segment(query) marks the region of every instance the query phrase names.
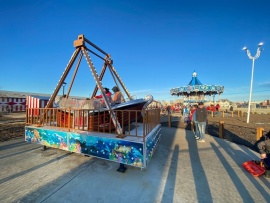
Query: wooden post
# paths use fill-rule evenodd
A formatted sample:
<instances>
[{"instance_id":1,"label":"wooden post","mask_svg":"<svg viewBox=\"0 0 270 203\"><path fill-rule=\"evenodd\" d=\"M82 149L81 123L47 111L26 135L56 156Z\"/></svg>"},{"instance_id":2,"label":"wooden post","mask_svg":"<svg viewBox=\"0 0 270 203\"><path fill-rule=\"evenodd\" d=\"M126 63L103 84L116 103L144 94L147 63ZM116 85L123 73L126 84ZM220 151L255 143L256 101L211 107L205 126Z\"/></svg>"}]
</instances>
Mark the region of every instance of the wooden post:
<instances>
[{"instance_id":1,"label":"wooden post","mask_svg":"<svg viewBox=\"0 0 270 203\"><path fill-rule=\"evenodd\" d=\"M70 117L71 110L69 106L68 113L68 131L70 131L70 123L71 115Z\"/></svg>"},{"instance_id":2,"label":"wooden post","mask_svg":"<svg viewBox=\"0 0 270 203\"><path fill-rule=\"evenodd\" d=\"M238 109L238 115L236 116L240 117L240 111Z\"/></svg>"},{"instance_id":3,"label":"wooden post","mask_svg":"<svg viewBox=\"0 0 270 203\"><path fill-rule=\"evenodd\" d=\"M260 139L262 136L264 128L260 127L257 128L256 139L257 141L260 140Z\"/></svg>"},{"instance_id":4,"label":"wooden post","mask_svg":"<svg viewBox=\"0 0 270 203\"><path fill-rule=\"evenodd\" d=\"M26 108L26 115L25 119L26 117L25 123L28 124L28 115L29 117L28 112L28 108Z\"/></svg>"},{"instance_id":5,"label":"wooden post","mask_svg":"<svg viewBox=\"0 0 270 203\"><path fill-rule=\"evenodd\" d=\"M215 112L211 111L211 116L214 117L214 113Z\"/></svg>"},{"instance_id":6,"label":"wooden post","mask_svg":"<svg viewBox=\"0 0 270 203\"><path fill-rule=\"evenodd\" d=\"M224 111L222 111L222 116L224 119Z\"/></svg>"},{"instance_id":7,"label":"wooden post","mask_svg":"<svg viewBox=\"0 0 270 203\"><path fill-rule=\"evenodd\" d=\"M232 117L234 117L234 112L232 110Z\"/></svg>"},{"instance_id":8,"label":"wooden post","mask_svg":"<svg viewBox=\"0 0 270 203\"><path fill-rule=\"evenodd\" d=\"M224 137L224 121L220 121L219 124L219 138L223 139Z\"/></svg>"},{"instance_id":9,"label":"wooden post","mask_svg":"<svg viewBox=\"0 0 270 203\"><path fill-rule=\"evenodd\" d=\"M168 127L171 127L171 117L169 113L168 114Z\"/></svg>"}]
</instances>

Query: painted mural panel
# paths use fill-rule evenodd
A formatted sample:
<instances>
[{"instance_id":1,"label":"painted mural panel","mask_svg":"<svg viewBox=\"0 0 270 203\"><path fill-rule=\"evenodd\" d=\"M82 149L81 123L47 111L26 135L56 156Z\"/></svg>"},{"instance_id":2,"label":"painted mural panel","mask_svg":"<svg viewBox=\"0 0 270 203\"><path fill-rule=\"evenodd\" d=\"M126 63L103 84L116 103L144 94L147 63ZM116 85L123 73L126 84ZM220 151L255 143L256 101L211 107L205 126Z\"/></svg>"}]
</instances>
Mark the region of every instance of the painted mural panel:
<instances>
[{"instance_id":1,"label":"painted mural panel","mask_svg":"<svg viewBox=\"0 0 270 203\"><path fill-rule=\"evenodd\" d=\"M146 142L146 166L148 165L154 153L161 136L160 131L161 130L160 125L158 127L149 138Z\"/></svg>"},{"instance_id":2,"label":"painted mural panel","mask_svg":"<svg viewBox=\"0 0 270 203\"><path fill-rule=\"evenodd\" d=\"M127 141L115 138L107 138L83 134L74 133L70 132L64 132L55 130L51 130L40 128L26 127L25 138L26 141L34 143L38 143L47 146L61 149L73 152L94 156L112 161L130 165L137 167L144 168L145 166L143 165L144 161L143 147L143 143L139 143Z\"/></svg>"}]
</instances>

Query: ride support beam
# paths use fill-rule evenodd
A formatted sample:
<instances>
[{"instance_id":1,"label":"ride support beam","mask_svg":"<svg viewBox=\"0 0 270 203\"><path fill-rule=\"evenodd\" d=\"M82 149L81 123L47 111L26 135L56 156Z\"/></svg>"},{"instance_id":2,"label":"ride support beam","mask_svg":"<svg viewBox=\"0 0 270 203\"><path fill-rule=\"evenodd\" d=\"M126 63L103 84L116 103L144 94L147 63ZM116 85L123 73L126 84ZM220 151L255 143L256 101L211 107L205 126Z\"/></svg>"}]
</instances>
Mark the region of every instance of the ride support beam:
<instances>
[{"instance_id":1,"label":"ride support beam","mask_svg":"<svg viewBox=\"0 0 270 203\"><path fill-rule=\"evenodd\" d=\"M70 60L67 65L67 66L62 75L54 91L47 104L45 108L51 108L53 103L53 102L55 99L61 87L67 76L75 61L80 51L80 50L79 46L74 52Z\"/></svg>"},{"instance_id":2,"label":"ride support beam","mask_svg":"<svg viewBox=\"0 0 270 203\"><path fill-rule=\"evenodd\" d=\"M90 57L87 51L83 46L82 48L81 48L84 55L91 71L93 75L95 80L98 87L101 91L101 93L103 97L104 102L110 114L112 120L116 129L116 131L118 135L118 137L123 137L123 131L121 126L116 116L114 111L113 111L106 95L104 91L103 90L102 92L103 88L101 81L100 81L97 73L96 70L93 65Z\"/></svg>"},{"instance_id":3,"label":"ride support beam","mask_svg":"<svg viewBox=\"0 0 270 203\"><path fill-rule=\"evenodd\" d=\"M106 70L107 66L106 62L104 62L101 72L99 76L99 81L102 81L104 75ZM92 94L91 99L95 97L97 93L98 89L98 86L96 85Z\"/></svg>"},{"instance_id":4,"label":"ride support beam","mask_svg":"<svg viewBox=\"0 0 270 203\"><path fill-rule=\"evenodd\" d=\"M133 100L129 92L125 86L123 82L113 66L111 65L113 64L108 64L110 69L113 73L119 82L126 94L130 100Z\"/></svg>"},{"instance_id":5,"label":"ride support beam","mask_svg":"<svg viewBox=\"0 0 270 203\"><path fill-rule=\"evenodd\" d=\"M78 71L79 65L80 67L81 60L83 55L81 51L80 54L78 62L74 71L70 85L68 89L67 96L66 98L68 98L69 95L75 79L76 75Z\"/></svg>"}]
</instances>

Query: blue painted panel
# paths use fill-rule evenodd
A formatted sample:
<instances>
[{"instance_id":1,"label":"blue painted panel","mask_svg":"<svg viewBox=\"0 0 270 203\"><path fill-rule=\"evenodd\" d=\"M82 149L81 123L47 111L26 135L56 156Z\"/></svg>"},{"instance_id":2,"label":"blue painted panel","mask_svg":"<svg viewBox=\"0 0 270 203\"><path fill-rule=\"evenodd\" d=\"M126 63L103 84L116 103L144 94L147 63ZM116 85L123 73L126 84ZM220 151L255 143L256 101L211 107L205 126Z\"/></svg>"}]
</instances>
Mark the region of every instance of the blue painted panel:
<instances>
[{"instance_id":1,"label":"blue painted panel","mask_svg":"<svg viewBox=\"0 0 270 203\"><path fill-rule=\"evenodd\" d=\"M161 134L160 133L160 124L159 126L153 133L146 142L146 166L148 165L154 153L158 143L160 139Z\"/></svg>"},{"instance_id":2,"label":"blue painted panel","mask_svg":"<svg viewBox=\"0 0 270 203\"><path fill-rule=\"evenodd\" d=\"M29 142L36 143L55 148L57 148L73 152L94 156L105 159L142 168L145 168L144 164L143 143L137 143L115 138L106 138L98 136L89 135L70 132L66 132L54 130L50 130L42 128L35 128L26 126L25 131L25 140Z\"/></svg>"}]
</instances>

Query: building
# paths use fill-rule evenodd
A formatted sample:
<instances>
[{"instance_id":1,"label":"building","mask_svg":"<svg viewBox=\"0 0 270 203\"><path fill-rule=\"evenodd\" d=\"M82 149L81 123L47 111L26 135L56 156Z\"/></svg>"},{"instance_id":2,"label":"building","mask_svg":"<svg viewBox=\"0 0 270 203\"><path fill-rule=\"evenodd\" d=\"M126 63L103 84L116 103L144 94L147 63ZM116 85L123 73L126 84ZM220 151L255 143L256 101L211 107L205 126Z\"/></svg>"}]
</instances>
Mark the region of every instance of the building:
<instances>
[{"instance_id":1,"label":"building","mask_svg":"<svg viewBox=\"0 0 270 203\"><path fill-rule=\"evenodd\" d=\"M14 112L25 111L26 107L26 98L21 96L15 97L17 96L2 96L4 95L0 96L0 112Z\"/></svg>"},{"instance_id":2,"label":"building","mask_svg":"<svg viewBox=\"0 0 270 203\"><path fill-rule=\"evenodd\" d=\"M0 112L13 112L26 111L27 106L28 107L35 108L44 108L46 105L51 95L49 94L36 93L26 92L20 92L10 91L0 90ZM83 97L71 96L68 98L72 98L81 99L85 97ZM61 96L59 94L54 101L56 102L59 100Z\"/></svg>"},{"instance_id":3,"label":"building","mask_svg":"<svg viewBox=\"0 0 270 203\"><path fill-rule=\"evenodd\" d=\"M46 105L46 101L50 98L47 96L37 96L39 95L35 93L17 92L9 91L5 91L1 90L0 93L0 112L17 112L26 111L27 106L27 96L29 99L28 98L29 102L30 100L30 97L32 102L31 105L37 105L41 107L42 106ZM35 102L33 101L38 101L41 100L45 100L45 101L40 101L39 105ZM32 94L35 96L29 96L27 95L32 95ZM38 94L41 95L43 94ZM28 102L29 103L28 106L30 103Z\"/></svg>"}]
</instances>

